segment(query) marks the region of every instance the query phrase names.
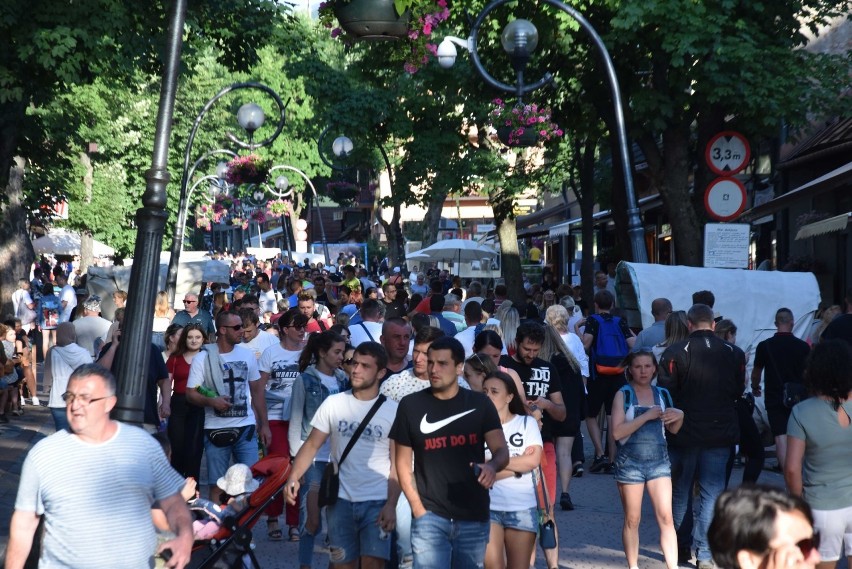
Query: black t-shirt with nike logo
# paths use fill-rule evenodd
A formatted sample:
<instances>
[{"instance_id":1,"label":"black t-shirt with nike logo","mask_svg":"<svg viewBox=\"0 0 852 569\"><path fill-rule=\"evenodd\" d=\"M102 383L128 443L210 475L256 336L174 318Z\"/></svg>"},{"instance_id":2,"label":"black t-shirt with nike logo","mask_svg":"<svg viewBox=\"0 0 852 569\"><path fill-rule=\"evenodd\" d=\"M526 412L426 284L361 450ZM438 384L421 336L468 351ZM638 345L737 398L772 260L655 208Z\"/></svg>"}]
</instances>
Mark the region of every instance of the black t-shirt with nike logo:
<instances>
[{"instance_id":1,"label":"black t-shirt with nike logo","mask_svg":"<svg viewBox=\"0 0 852 569\"><path fill-rule=\"evenodd\" d=\"M432 395L431 388L406 396L401 400L390 436L394 442L413 448L415 463L415 478L418 492L425 508L429 511L445 518L467 521L487 521L489 517L489 492L478 483L470 463L484 463L485 433L494 430L503 431L495 406L485 395L462 388L451 400L439 400Z\"/></svg>"}]
</instances>

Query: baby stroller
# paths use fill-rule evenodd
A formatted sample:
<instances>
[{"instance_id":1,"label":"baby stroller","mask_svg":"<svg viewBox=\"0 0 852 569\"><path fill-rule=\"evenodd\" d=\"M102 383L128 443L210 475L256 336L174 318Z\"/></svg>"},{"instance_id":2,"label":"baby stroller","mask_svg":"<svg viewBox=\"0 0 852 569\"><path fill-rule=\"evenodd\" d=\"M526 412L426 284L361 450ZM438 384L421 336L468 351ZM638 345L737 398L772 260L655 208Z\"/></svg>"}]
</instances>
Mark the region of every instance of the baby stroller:
<instances>
[{"instance_id":1,"label":"baby stroller","mask_svg":"<svg viewBox=\"0 0 852 569\"><path fill-rule=\"evenodd\" d=\"M196 540L187 569L241 569L250 561L250 568L260 569L259 563L251 547L252 529L274 499L283 491L290 472L290 459L285 456L269 455L250 467L255 478L263 478L259 487L249 496L249 506L236 517L228 516L224 519L218 532L210 540Z\"/></svg>"}]
</instances>

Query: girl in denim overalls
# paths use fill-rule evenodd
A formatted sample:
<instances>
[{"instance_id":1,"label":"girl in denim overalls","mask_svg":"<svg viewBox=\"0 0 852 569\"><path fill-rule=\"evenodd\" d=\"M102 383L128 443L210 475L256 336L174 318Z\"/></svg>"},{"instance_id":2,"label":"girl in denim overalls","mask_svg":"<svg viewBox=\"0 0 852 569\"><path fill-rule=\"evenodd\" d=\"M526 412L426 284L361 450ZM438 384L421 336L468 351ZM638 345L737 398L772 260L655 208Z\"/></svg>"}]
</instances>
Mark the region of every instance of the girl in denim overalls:
<instances>
[{"instance_id":1,"label":"girl in denim overalls","mask_svg":"<svg viewBox=\"0 0 852 569\"><path fill-rule=\"evenodd\" d=\"M622 535L624 549L630 569L638 567L638 533L644 489L647 487L660 529L661 545L667 568L677 568L677 540L672 515L672 497L671 470L667 449L665 430L676 433L683 424L683 412L671 406L671 397L666 390L651 384L657 372L657 362L651 351L629 353L623 365L629 383L615 395L612 410L612 430L618 446L615 464L615 476L625 513Z\"/></svg>"}]
</instances>

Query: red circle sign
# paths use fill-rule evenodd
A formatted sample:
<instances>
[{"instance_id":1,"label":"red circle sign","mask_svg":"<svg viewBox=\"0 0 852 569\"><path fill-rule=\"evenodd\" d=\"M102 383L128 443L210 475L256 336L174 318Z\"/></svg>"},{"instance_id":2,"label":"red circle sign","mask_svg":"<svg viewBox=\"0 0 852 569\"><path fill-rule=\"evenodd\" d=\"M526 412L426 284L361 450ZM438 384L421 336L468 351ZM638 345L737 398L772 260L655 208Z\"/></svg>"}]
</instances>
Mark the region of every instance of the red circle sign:
<instances>
[{"instance_id":1,"label":"red circle sign","mask_svg":"<svg viewBox=\"0 0 852 569\"><path fill-rule=\"evenodd\" d=\"M729 221L737 217L744 211L746 204L746 190L743 184L735 178L723 177L715 180L709 184L705 192L704 199L705 208L709 216L718 221Z\"/></svg>"},{"instance_id":2,"label":"red circle sign","mask_svg":"<svg viewBox=\"0 0 852 569\"><path fill-rule=\"evenodd\" d=\"M708 143L705 150L705 160L711 171L720 176L730 176L739 172L747 165L750 159L750 147L745 137L741 134L734 131L723 131L712 138Z\"/></svg>"}]
</instances>

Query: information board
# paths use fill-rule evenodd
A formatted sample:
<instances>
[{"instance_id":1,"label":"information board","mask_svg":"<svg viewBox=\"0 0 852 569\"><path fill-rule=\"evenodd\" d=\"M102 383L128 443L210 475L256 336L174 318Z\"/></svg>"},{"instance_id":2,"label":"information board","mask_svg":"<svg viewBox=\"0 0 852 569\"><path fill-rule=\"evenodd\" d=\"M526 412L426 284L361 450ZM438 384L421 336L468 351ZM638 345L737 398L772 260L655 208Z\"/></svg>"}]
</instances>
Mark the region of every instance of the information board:
<instances>
[{"instance_id":1,"label":"information board","mask_svg":"<svg viewBox=\"0 0 852 569\"><path fill-rule=\"evenodd\" d=\"M721 224L707 223L704 229L704 268L732 268L747 269L751 226L747 224Z\"/></svg>"}]
</instances>

